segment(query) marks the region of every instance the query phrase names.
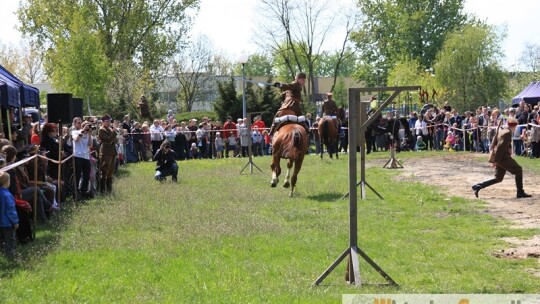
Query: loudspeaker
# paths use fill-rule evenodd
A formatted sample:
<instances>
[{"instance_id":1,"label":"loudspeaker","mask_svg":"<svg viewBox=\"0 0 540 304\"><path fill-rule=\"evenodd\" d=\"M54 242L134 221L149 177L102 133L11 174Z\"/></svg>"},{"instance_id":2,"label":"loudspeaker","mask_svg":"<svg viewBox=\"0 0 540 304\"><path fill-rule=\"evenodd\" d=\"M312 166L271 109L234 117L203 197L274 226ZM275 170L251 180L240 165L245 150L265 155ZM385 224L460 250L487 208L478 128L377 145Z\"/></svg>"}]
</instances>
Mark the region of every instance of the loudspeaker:
<instances>
[{"instance_id":1,"label":"loudspeaker","mask_svg":"<svg viewBox=\"0 0 540 304\"><path fill-rule=\"evenodd\" d=\"M72 93L52 93L47 95L47 109L48 121L52 123L62 122L63 123L71 123L73 117L72 114Z\"/></svg>"},{"instance_id":2,"label":"loudspeaker","mask_svg":"<svg viewBox=\"0 0 540 304\"><path fill-rule=\"evenodd\" d=\"M72 103L72 119L76 117L80 117L82 120L83 116L83 99L81 98L74 98L76 97L72 98L73 102Z\"/></svg>"}]
</instances>

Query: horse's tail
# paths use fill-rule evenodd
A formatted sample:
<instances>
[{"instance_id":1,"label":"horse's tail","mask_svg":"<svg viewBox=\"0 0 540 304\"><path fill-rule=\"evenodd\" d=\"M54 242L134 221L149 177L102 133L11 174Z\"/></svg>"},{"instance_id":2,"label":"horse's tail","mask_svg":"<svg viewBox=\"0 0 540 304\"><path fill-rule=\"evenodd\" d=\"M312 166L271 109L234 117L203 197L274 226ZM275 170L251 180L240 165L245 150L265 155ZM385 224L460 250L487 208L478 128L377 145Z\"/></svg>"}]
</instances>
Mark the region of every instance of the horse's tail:
<instances>
[{"instance_id":1,"label":"horse's tail","mask_svg":"<svg viewBox=\"0 0 540 304\"><path fill-rule=\"evenodd\" d=\"M294 135L293 133L294 141L294 147L297 147L295 148L300 149L302 145L301 142L301 135L300 131L296 130L294 130Z\"/></svg>"},{"instance_id":2,"label":"horse's tail","mask_svg":"<svg viewBox=\"0 0 540 304\"><path fill-rule=\"evenodd\" d=\"M325 119L324 121L323 119L322 130L322 138L320 139L324 144L328 145L329 143L329 121Z\"/></svg>"}]
</instances>

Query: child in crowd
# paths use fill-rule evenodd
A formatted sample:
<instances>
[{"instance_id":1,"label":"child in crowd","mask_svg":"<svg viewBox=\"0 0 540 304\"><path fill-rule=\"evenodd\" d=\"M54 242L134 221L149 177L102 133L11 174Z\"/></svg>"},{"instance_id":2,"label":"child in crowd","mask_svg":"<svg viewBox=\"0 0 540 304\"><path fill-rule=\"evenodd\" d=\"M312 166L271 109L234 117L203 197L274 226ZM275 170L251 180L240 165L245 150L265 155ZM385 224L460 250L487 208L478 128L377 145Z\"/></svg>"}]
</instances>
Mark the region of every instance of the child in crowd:
<instances>
[{"instance_id":1,"label":"child in crowd","mask_svg":"<svg viewBox=\"0 0 540 304\"><path fill-rule=\"evenodd\" d=\"M15 256L16 236L16 231L19 225L19 221L15 205L15 201L13 196L8 189L10 185L10 175L6 172L1 171L0 174L0 241L2 252L9 260L13 260Z\"/></svg>"},{"instance_id":2,"label":"child in crowd","mask_svg":"<svg viewBox=\"0 0 540 304\"><path fill-rule=\"evenodd\" d=\"M455 140L453 146L452 145L453 150L458 151L462 151L463 149L462 143L461 142L461 138L459 137L455 137Z\"/></svg>"},{"instance_id":3,"label":"child in crowd","mask_svg":"<svg viewBox=\"0 0 540 304\"><path fill-rule=\"evenodd\" d=\"M447 136L445 140L444 150L445 150L449 151L453 146L455 142L455 137L452 131L448 131L447 134Z\"/></svg>"},{"instance_id":4,"label":"child in crowd","mask_svg":"<svg viewBox=\"0 0 540 304\"><path fill-rule=\"evenodd\" d=\"M216 152L216 158L221 158L223 157L222 153L224 149L224 142L220 132L216 132L215 142Z\"/></svg>"},{"instance_id":5,"label":"child in crowd","mask_svg":"<svg viewBox=\"0 0 540 304\"><path fill-rule=\"evenodd\" d=\"M423 140L422 136L420 135L417 136L416 145L416 151L421 151L426 150L426 144Z\"/></svg>"},{"instance_id":6,"label":"child in crowd","mask_svg":"<svg viewBox=\"0 0 540 304\"><path fill-rule=\"evenodd\" d=\"M228 159L229 155L229 153L232 149L233 153L233 157L235 157L237 153L237 142L236 137L235 137L233 132L231 132L230 131L229 136L227 139L226 156Z\"/></svg>"},{"instance_id":7,"label":"child in crowd","mask_svg":"<svg viewBox=\"0 0 540 304\"><path fill-rule=\"evenodd\" d=\"M267 155L271 155L270 147L271 143L271 138L269 134L268 130L264 130L262 133L264 142L264 154Z\"/></svg>"},{"instance_id":8,"label":"child in crowd","mask_svg":"<svg viewBox=\"0 0 540 304\"><path fill-rule=\"evenodd\" d=\"M199 150L196 143L192 143L189 152L189 159L196 159L200 158L199 155Z\"/></svg>"}]
</instances>

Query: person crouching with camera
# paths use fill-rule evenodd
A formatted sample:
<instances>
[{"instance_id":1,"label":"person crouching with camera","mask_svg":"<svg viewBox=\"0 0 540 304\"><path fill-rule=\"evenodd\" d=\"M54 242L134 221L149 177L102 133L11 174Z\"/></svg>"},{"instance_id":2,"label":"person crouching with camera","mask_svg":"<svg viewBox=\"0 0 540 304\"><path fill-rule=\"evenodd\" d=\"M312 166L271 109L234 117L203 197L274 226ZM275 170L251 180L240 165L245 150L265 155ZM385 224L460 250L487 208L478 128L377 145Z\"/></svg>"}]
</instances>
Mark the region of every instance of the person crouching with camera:
<instances>
[{"instance_id":1,"label":"person crouching with camera","mask_svg":"<svg viewBox=\"0 0 540 304\"><path fill-rule=\"evenodd\" d=\"M156 167L155 179L159 181L164 181L168 175L172 175L172 182L177 182L178 165L175 160L175 152L171 148L171 143L165 139L161 145L154 156L154 160L157 160Z\"/></svg>"}]
</instances>

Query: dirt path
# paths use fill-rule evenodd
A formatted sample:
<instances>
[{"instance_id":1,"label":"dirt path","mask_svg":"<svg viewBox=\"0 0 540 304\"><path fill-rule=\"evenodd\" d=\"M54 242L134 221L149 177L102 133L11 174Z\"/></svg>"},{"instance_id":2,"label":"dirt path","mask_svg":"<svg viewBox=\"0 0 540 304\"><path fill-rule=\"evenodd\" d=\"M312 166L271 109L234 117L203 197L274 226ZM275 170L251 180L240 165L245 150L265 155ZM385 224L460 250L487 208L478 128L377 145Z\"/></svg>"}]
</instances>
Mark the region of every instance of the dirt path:
<instances>
[{"instance_id":1,"label":"dirt path","mask_svg":"<svg viewBox=\"0 0 540 304\"><path fill-rule=\"evenodd\" d=\"M407 159L403 164L405 169L396 169L399 174L397 178L404 180L411 179L432 185L439 186L442 191L450 196L459 196L472 199L476 199L470 187L474 184L494 177L494 170L489 163L478 162L477 158L482 156L481 154L465 153L443 153L436 157L430 157L429 160L419 158ZM540 228L540 192L539 188L540 178L538 174L534 174L525 170L524 175L524 188L533 198L517 199L516 194L515 181L513 175L507 173L503 182L480 191L479 198L487 203L486 213L505 218L511 221L513 228ZM505 238L504 240L510 243L512 247L493 254L497 257L514 258L540 257L540 234L529 240L525 240L514 238ZM537 276L540 272L540 268L534 271Z\"/></svg>"}]
</instances>

